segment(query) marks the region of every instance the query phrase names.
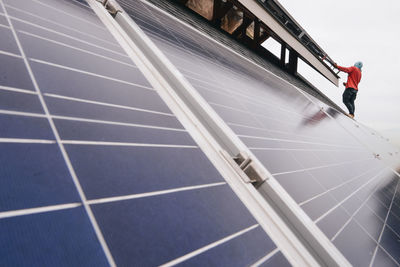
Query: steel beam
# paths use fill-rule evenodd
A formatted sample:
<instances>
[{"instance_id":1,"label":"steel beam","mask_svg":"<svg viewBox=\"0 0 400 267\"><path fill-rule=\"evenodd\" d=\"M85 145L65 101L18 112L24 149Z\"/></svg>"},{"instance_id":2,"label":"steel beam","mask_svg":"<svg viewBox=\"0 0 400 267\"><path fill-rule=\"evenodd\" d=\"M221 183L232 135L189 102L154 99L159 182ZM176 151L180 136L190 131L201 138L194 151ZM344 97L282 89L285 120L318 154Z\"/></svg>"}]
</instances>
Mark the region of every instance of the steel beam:
<instances>
[{"instance_id":1,"label":"steel beam","mask_svg":"<svg viewBox=\"0 0 400 267\"><path fill-rule=\"evenodd\" d=\"M220 27L222 18L226 15L233 6L233 3L229 2L222 3L222 1L214 1L214 5L215 10L213 12L213 17L211 21L214 24L218 27ZM215 4L216 2L217 4L216 6Z\"/></svg>"},{"instance_id":2,"label":"steel beam","mask_svg":"<svg viewBox=\"0 0 400 267\"><path fill-rule=\"evenodd\" d=\"M285 66L286 56L286 44L282 43L281 46L281 50L280 63L283 68Z\"/></svg>"},{"instance_id":3,"label":"steel beam","mask_svg":"<svg viewBox=\"0 0 400 267\"><path fill-rule=\"evenodd\" d=\"M295 74L297 73L298 57L298 53L294 50L290 50L289 54L289 58L288 69L290 73Z\"/></svg>"},{"instance_id":4,"label":"steel beam","mask_svg":"<svg viewBox=\"0 0 400 267\"><path fill-rule=\"evenodd\" d=\"M317 57L314 55L298 40L271 15L258 2L254 0L236 0L244 6L252 13L262 22L270 28L273 32L279 36L279 38L287 44L294 50L307 62L315 69L330 81L337 86L339 85L339 77L325 64Z\"/></svg>"},{"instance_id":5,"label":"steel beam","mask_svg":"<svg viewBox=\"0 0 400 267\"><path fill-rule=\"evenodd\" d=\"M252 23L252 20L244 14L243 13L243 17L242 24L233 31L232 35L235 37L244 37L246 34L246 30L248 26Z\"/></svg>"}]
</instances>

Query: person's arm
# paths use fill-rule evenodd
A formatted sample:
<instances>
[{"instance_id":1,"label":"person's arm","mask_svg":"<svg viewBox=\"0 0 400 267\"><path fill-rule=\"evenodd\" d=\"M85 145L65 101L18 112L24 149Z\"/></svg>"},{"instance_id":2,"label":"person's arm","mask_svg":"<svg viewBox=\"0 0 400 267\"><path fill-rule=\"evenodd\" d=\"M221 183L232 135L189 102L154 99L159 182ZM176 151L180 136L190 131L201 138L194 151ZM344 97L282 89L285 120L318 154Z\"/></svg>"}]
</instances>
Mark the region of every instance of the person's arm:
<instances>
[{"instance_id":1,"label":"person's arm","mask_svg":"<svg viewBox=\"0 0 400 267\"><path fill-rule=\"evenodd\" d=\"M339 70L347 73L351 73L353 71L351 67L348 67L348 68L340 66L335 63L334 66L335 68L339 69Z\"/></svg>"}]
</instances>

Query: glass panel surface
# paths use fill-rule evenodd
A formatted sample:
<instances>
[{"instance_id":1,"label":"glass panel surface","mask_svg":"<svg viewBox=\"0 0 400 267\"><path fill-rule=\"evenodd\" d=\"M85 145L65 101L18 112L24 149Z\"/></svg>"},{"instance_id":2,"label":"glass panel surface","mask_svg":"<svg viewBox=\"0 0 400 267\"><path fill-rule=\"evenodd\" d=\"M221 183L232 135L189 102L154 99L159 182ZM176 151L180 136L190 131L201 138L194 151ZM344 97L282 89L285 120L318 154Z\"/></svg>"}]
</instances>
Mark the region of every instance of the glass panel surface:
<instances>
[{"instance_id":1,"label":"glass panel surface","mask_svg":"<svg viewBox=\"0 0 400 267\"><path fill-rule=\"evenodd\" d=\"M251 150L299 205L332 241L351 263L357 266L376 265L375 259L382 261L384 257L397 260L390 249L382 249L383 233L387 227L385 218L390 217L398 202L396 191L399 176L389 168L400 162L398 157L388 165L386 160L379 159L375 154L396 153L392 146L376 145L376 136L369 136L365 127L354 127L354 122L335 110L322 104L293 86L221 45L211 40L151 5L138 1L117 0L159 48L224 121ZM371 151L371 147L380 146L376 152ZM383 203L386 208L382 209L376 207ZM370 217L371 221L365 222L365 217ZM343 238L354 241L347 242ZM382 214L383 218L375 215Z\"/></svg>"}]
</instances>

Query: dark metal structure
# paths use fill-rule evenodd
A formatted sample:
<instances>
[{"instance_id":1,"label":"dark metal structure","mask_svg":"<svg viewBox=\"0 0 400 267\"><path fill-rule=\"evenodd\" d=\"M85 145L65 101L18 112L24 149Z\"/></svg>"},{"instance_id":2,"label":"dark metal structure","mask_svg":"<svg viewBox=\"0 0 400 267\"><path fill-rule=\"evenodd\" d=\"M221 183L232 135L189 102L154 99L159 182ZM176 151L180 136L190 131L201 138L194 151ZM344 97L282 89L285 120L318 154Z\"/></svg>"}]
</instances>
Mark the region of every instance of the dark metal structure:
<instances>
[{"instance_id":1,"label":"dark metal structure","mask_svg":"<svg viewBox=\"0 0 400 267\"><path fill-rule=\"evenodd\" d=\"M221 28L221 23L224 17L226 17L231 10L235 10L240 14L242 18L239 25L230 33L232 37L259 53L264 55L270 58L275 56L267 52L265 48L261 46L268 38L272 38L281 44L281 49L280 58L276 57L275 62L278 61L278 65L285 69L292 74L297 74L298 57L305 62L323 75L332 82L337 84L336 80L338 77L333 68L334 61L328 55L294 19L276 0L257 0L260 6L277 21L279 25L307 49L333 76L329 77L325 74L321 72L321 67L318 67L295 49L292 42L286 41L282 38L282 34L275 31L266 23L245 6L242 1L236 0L213 0L213 6L212 17L210 21L216 28ZM175 0L184 5L188 5L188 0ZM248 29L252 28L252 37L245 33ZM285 61L288 57L288 62Z\"/></svg>"}]
</instances>

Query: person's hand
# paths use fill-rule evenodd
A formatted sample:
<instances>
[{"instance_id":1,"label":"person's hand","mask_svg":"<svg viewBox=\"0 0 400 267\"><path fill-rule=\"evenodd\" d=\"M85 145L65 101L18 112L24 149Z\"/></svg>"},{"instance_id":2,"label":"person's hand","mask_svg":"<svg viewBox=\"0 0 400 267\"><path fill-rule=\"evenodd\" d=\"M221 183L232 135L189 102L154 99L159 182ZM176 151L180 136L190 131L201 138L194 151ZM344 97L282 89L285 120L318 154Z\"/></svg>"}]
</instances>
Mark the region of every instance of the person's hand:
<instances>
[{"instance_id":1,"label":"person's hand","mask_svg":"<svg viewBox=\"0 0 400 267\"><path fill-rule=\"evenodd\" d=\"M333 65L336 69L338 67L337 63L334 63Z\"/></svg>"}]
</instances>

